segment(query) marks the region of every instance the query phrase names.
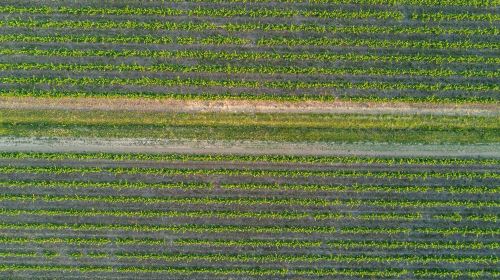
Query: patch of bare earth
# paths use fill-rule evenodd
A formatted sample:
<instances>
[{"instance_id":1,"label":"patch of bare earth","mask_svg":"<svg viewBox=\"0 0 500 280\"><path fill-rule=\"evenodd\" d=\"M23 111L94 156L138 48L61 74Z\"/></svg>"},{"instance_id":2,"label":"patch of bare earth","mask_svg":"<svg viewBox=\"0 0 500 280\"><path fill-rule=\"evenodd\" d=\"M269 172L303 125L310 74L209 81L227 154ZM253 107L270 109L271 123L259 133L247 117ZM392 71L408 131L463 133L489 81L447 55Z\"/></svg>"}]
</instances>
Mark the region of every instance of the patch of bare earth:
<instances>
[{"instance_id":1,"label":"patch of bare earth","mask_svg":"<svg viewBox=\"0 0 500 280\"><path fill-rule=\"evenodd\" d=\"M0 137L0 151L70 152L106 152L129 153L177 153L200 154L251 154L260 155L267 154L290 155L375 156L402 157L425 157L429 156L450 157L477 157L500 158L500 143L484 144L409 144L387 143L329 143L315 142L311 143L303 142L294 143L288 142L240 141L218 141L196 140L162 139L148 139L126 138L109 139L95 138L32 138Z\"/></svg>"},{"instance_id":2,"label":"patch of bare earth","mask_svg":"<svg viewBox=\"0 0 500 280\"><path fill-rule=\"evenodd\" d=\"M29 97L0 97L0 108L17 109L56 109L79 110L121 110L175 112L217 112L240 113L348 113L371 114L424 114L447 115L498 115L500 112L498 104L465 103L461 104L451 104L396 102L364 102L340 101L303 101L299 102L289 101L230 100L188 100L166 99L112 98L83 98L71 97L51 98Z\"/></svg>"}]
</instances>

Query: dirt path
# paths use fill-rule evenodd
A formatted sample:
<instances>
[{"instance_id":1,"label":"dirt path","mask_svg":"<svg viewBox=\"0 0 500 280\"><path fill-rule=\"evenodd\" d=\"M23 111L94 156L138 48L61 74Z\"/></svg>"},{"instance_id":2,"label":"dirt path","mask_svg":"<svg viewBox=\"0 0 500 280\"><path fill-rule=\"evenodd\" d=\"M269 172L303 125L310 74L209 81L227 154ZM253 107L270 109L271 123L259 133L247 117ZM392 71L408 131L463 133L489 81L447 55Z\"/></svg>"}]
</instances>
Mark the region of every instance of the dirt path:
<instances>
[{"instance_id":1,"label":"dirt path","mask_svg":"<svg viewBox=\"0 0 500 280\"><path fill-rule=\"evenodd\" d=\"M257 155L268 154L307 155L337 155L342 156L346 155L365 156L391 156L424 157L429 156L452 157L481 157L500 158L500 144L449 145L430 144L426 145L375 143L349 144L333 143L295 143L232 141L211 141L177 140L131 139L59 138L22 138L0 137L0 151L27 151L50 152L118 152L125 153L130 152L153 153L195 153L202 154L206 153L227 154L253 154Z\"/></svg>"},{"instance_id":2,"label":"dirt path","mask_svg":"<svg viewBox=\"0 0 500 280\"><path fill-rule=\"evenodd\" d=\"M116 98L73 98L69 97L57 98L11 97L0 97L0 108L21 109L62 109L85 110L124 110L178 112L220 112L249 113L349 113L372 114L424 114L447 115L500 115L500 107L496 104L446 104L424 103L392 102L361 102L339 101L329 102L309 101L295 102L273 101L264 101L222 100L215 101L160 99Z\"/></svg>"}]
</instances>

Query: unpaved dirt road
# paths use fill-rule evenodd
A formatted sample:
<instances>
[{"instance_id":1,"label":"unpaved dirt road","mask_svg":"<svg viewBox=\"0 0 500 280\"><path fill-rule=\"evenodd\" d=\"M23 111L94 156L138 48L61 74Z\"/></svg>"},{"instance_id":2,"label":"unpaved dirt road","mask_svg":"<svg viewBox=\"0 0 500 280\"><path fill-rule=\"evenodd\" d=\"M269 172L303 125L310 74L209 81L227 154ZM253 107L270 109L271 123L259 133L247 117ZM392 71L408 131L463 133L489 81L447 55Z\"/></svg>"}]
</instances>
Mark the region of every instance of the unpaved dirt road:
<instances>
[{"instance_id":1,"label":"unpaved dirt road","mask_svg":"<svg viewBox=\"0 0 500 280\"><path fill-rule=\"evenodd\" d=\"M500 115L500 107L496 104L446 104L424 103L390 102L356 102L342 101L324 102L312 101L290 102L279 101L223 100L213 101L162 99L114 98L73 98L69 97L59 98L9 97L0 97L0 108L15 109L54 109L77 110L124 110L147 111L178 112L217 112L240 113L348 113L371 114L423 114L446 115Z\"/></svg>"},{"instance_id":2,"label":"unpaved dirt road","mask_svg":"<svg viewBox=\"0 0 500 280\"><path fill-rule=\"evenodd\" d=\"M334 155L343 156L348 155L359 156L424 157L429 156L452 157L481 157L500 158L500 144L449 145L431 144L426 145L414 144L366 143L354 144L332 143L290 143L249 141L215 141L193 140L139 139L122 139L68 138L22 138L0 137L0 151L26 151L49 152L92 152L149 153L188 153L245 154L252 154L256 155L269 154L294 155Z\"/></svg>"}]
</instances>

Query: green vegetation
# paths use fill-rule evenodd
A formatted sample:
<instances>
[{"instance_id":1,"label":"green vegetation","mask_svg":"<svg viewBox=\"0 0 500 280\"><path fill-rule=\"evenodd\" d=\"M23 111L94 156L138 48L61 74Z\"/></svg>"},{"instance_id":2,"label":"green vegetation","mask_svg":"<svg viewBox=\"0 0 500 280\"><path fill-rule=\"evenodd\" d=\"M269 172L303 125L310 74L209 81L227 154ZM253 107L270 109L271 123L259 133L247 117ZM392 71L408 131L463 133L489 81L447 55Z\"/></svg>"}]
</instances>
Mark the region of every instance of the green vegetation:
<instances>
[{"instance_id":1,"label":"green vegetation","mask_svg":"<svg viewBox=\"0 0 500 280\"><path fill-rule=\"evenodd\" d=\"M347 164L375 164L398 165L406 164L425 165L464 165L468 164L487 165L500 164L500 159L484 158L453 158L445 157L441 158L433 157L422 158L414 157L366 157L344 156L309 156L287 155L247 155L201 154L155 154L151 153L147 154L143 153L53 153L31 152L0 152L0 159L42 159L59 160L68 159L87 160L98 159L119 161L126 160L170 161L223 161L246 162L262 162L285 163L311 163L334 164L340 163Z\"/></svg>"},{"instance_id":2,"label":"green vegetation","mask_svg":"<svg viewBox=\"0 0 500 280\"><path fill-rule=\"evenodd\" d=\"M231 98L269 100L333 100L337 98L376 101L392 100L446 102L474 102L497 103L499 89L497 85L499 59L494 55L499 46L495 39L499 32L495 24L499 19L495 1L405 1L353 0L348 2L333 0L303 1L233 0L223 3L219 0L203 1L193 0L192 6L169 6L173 1L149 2L145 7L134 1L126 5L91 5L83 7L72 5L0 5L0 11L10 16L0 21L0 26L11 31L0 34L0 41L5 43L0 52L8 58L21 53L29 62L14 65L7 63L0 67L12 76L5 75L0 82L12 85L11 89L2 89L6 95L27 96L109 96L212 99ZM84 64L58 61L60 57L120 58L120 64ZM154 72L175 72L178 77L157 79L149 76ZM164 87L161 93L149 90L154 86ZM47 64L31 63L48 57ZM68 75L55 75L54 71L68 71ZM335 79L325 79L324 75L335 75ZM441 67L429 67L429 62ZM130 87L136 90L123 90Z\"/></svg>"},{"instance_id":3,"label":"green vegetation","mask_svg":"<svg viewBox=\"0 0 500 280\"><path fill-rule=\"evenodd\" d=\"M279 177L349 177L356 178L369 177L374 178L403 179L418 179L435 178L458 179L473 179L500 178L500 175L495 172L461 172L447 171L443 172L437 171L389 171L343 170L341 169L324 171L322 170L297 170L277 169L273 170L259 169L244 169L222 168L205 169L183 168L140 168L134 167L130 168L118 167L109 167L105 168L93 167L68 167L64 166L32 167L0 166L0 172L5 173L13 173L22 172L39 174L42 173L63 174L78 173L84 174L91 173L131 174L143 174L164 176L181 175L187 176L192 175L216 175L235 176L268 177L272 176Z\"/></svg>"},{"instance_id":4,"label":"green vegetation","mask_svg":"<svg viewBox=\"0 0 500 280\"><path fill-rule=\"evenodd\" d=\"M22 181L8 180L6 181L0 181L0 187L7 188L21 188L28 189L35 188L64 189L107 188L119 190L132 189L168 189L213 191L218 188L232 190L273 190L277 191L281 190L307 192L315 192L319 191L323 192L344 193L395 193L399 194L424 193L474 194L495 194L500 192L500 186L428 186L420 185L416 186L412 185L405 186L385 185L322 185L310 184L306 185L292 184L222 184L217 187L211 184L199 183L151 183L119 181L109 182L69 181L44 181L40 180L35 182L27 181Z\"/></svg>"},{"instance_id":5,"label":"green vegetation","mask_svg":"<svg viewBox=\"0 0 500 280\"><path fill-rule=\"evenodd\" d=\"M220 113L175 113L115 111L18 110L1 109L2 128L0 132L2 136L45 137L106 137L191 139L281 141L295 142L299 141L318 142L387 142L410 143L494 143L500 140L499 128L500 116L480 116L376 115L276 114L242 114Z\"/></svg>"},{"instance_id":6,"label":"green vegetation","mask_svg":"<svg viewBox=\"0 0 500 280\"><path fill-rule=\"evenodd\" d=\"M0 279L108 279L113 278L162 279L182 278L267 279L499 279L500 159L496 150L500 140L500 115L497 111L500 94L499 0L165 0L89 1L84 4L70 1L4 1L0 6L0 167ZM205 113L212 104L226 113ZM153 150L156 145L170 154Z\"/></svg>"}]
</instances>

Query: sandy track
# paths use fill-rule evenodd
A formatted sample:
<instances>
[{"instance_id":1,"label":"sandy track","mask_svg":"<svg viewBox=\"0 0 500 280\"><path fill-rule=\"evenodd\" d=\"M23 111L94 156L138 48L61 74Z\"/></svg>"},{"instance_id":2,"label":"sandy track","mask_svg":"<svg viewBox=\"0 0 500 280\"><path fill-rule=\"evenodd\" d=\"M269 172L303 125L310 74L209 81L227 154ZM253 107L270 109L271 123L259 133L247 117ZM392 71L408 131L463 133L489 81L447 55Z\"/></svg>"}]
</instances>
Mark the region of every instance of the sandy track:
<instances>
[{"instance_id":1,"label":"sandy track","mask_svg":"<svg viewBox=\"0 0 500 280\"><path fill-rule=\"evenodd\" d=\"M54 98L14 97L0 97L0 108L19 109L55 109L88 110L124 110L147 111L178 112L222 112L245 113L350 113L373 114L424 114L447 115L500 115L500 107L496 104L446 104L424 103L394 102L361 102L339 101L326 102L312 101L304 101L300 102L241 100L220 100L214 101L162 99L116 98L76 98L72 97Z\"/></svg>"},{"instance_id":2,"label":"sandy track","mask_svg":"<svg viewBox=\"0 0 500 280\"><path fill-rule=\"evenodd\" d=\"M24 138L0 137L0 151L27 151L50 152L119 152L123 153L132 152L151 153L226 154L253 154L257 155L268 154L295 155L337 155L342 156L346 155L363 156L391 156L424 157L429 156L452 157L481 157L500 158L500 143L463 145L453 144L448 145L432 144L407 144L373 143L348 144L336 143L303 143L248 141L214 141L192 140L150 139L136 139L132 138L124 139L70 138Z\"/></svg>"}]
</instances>

